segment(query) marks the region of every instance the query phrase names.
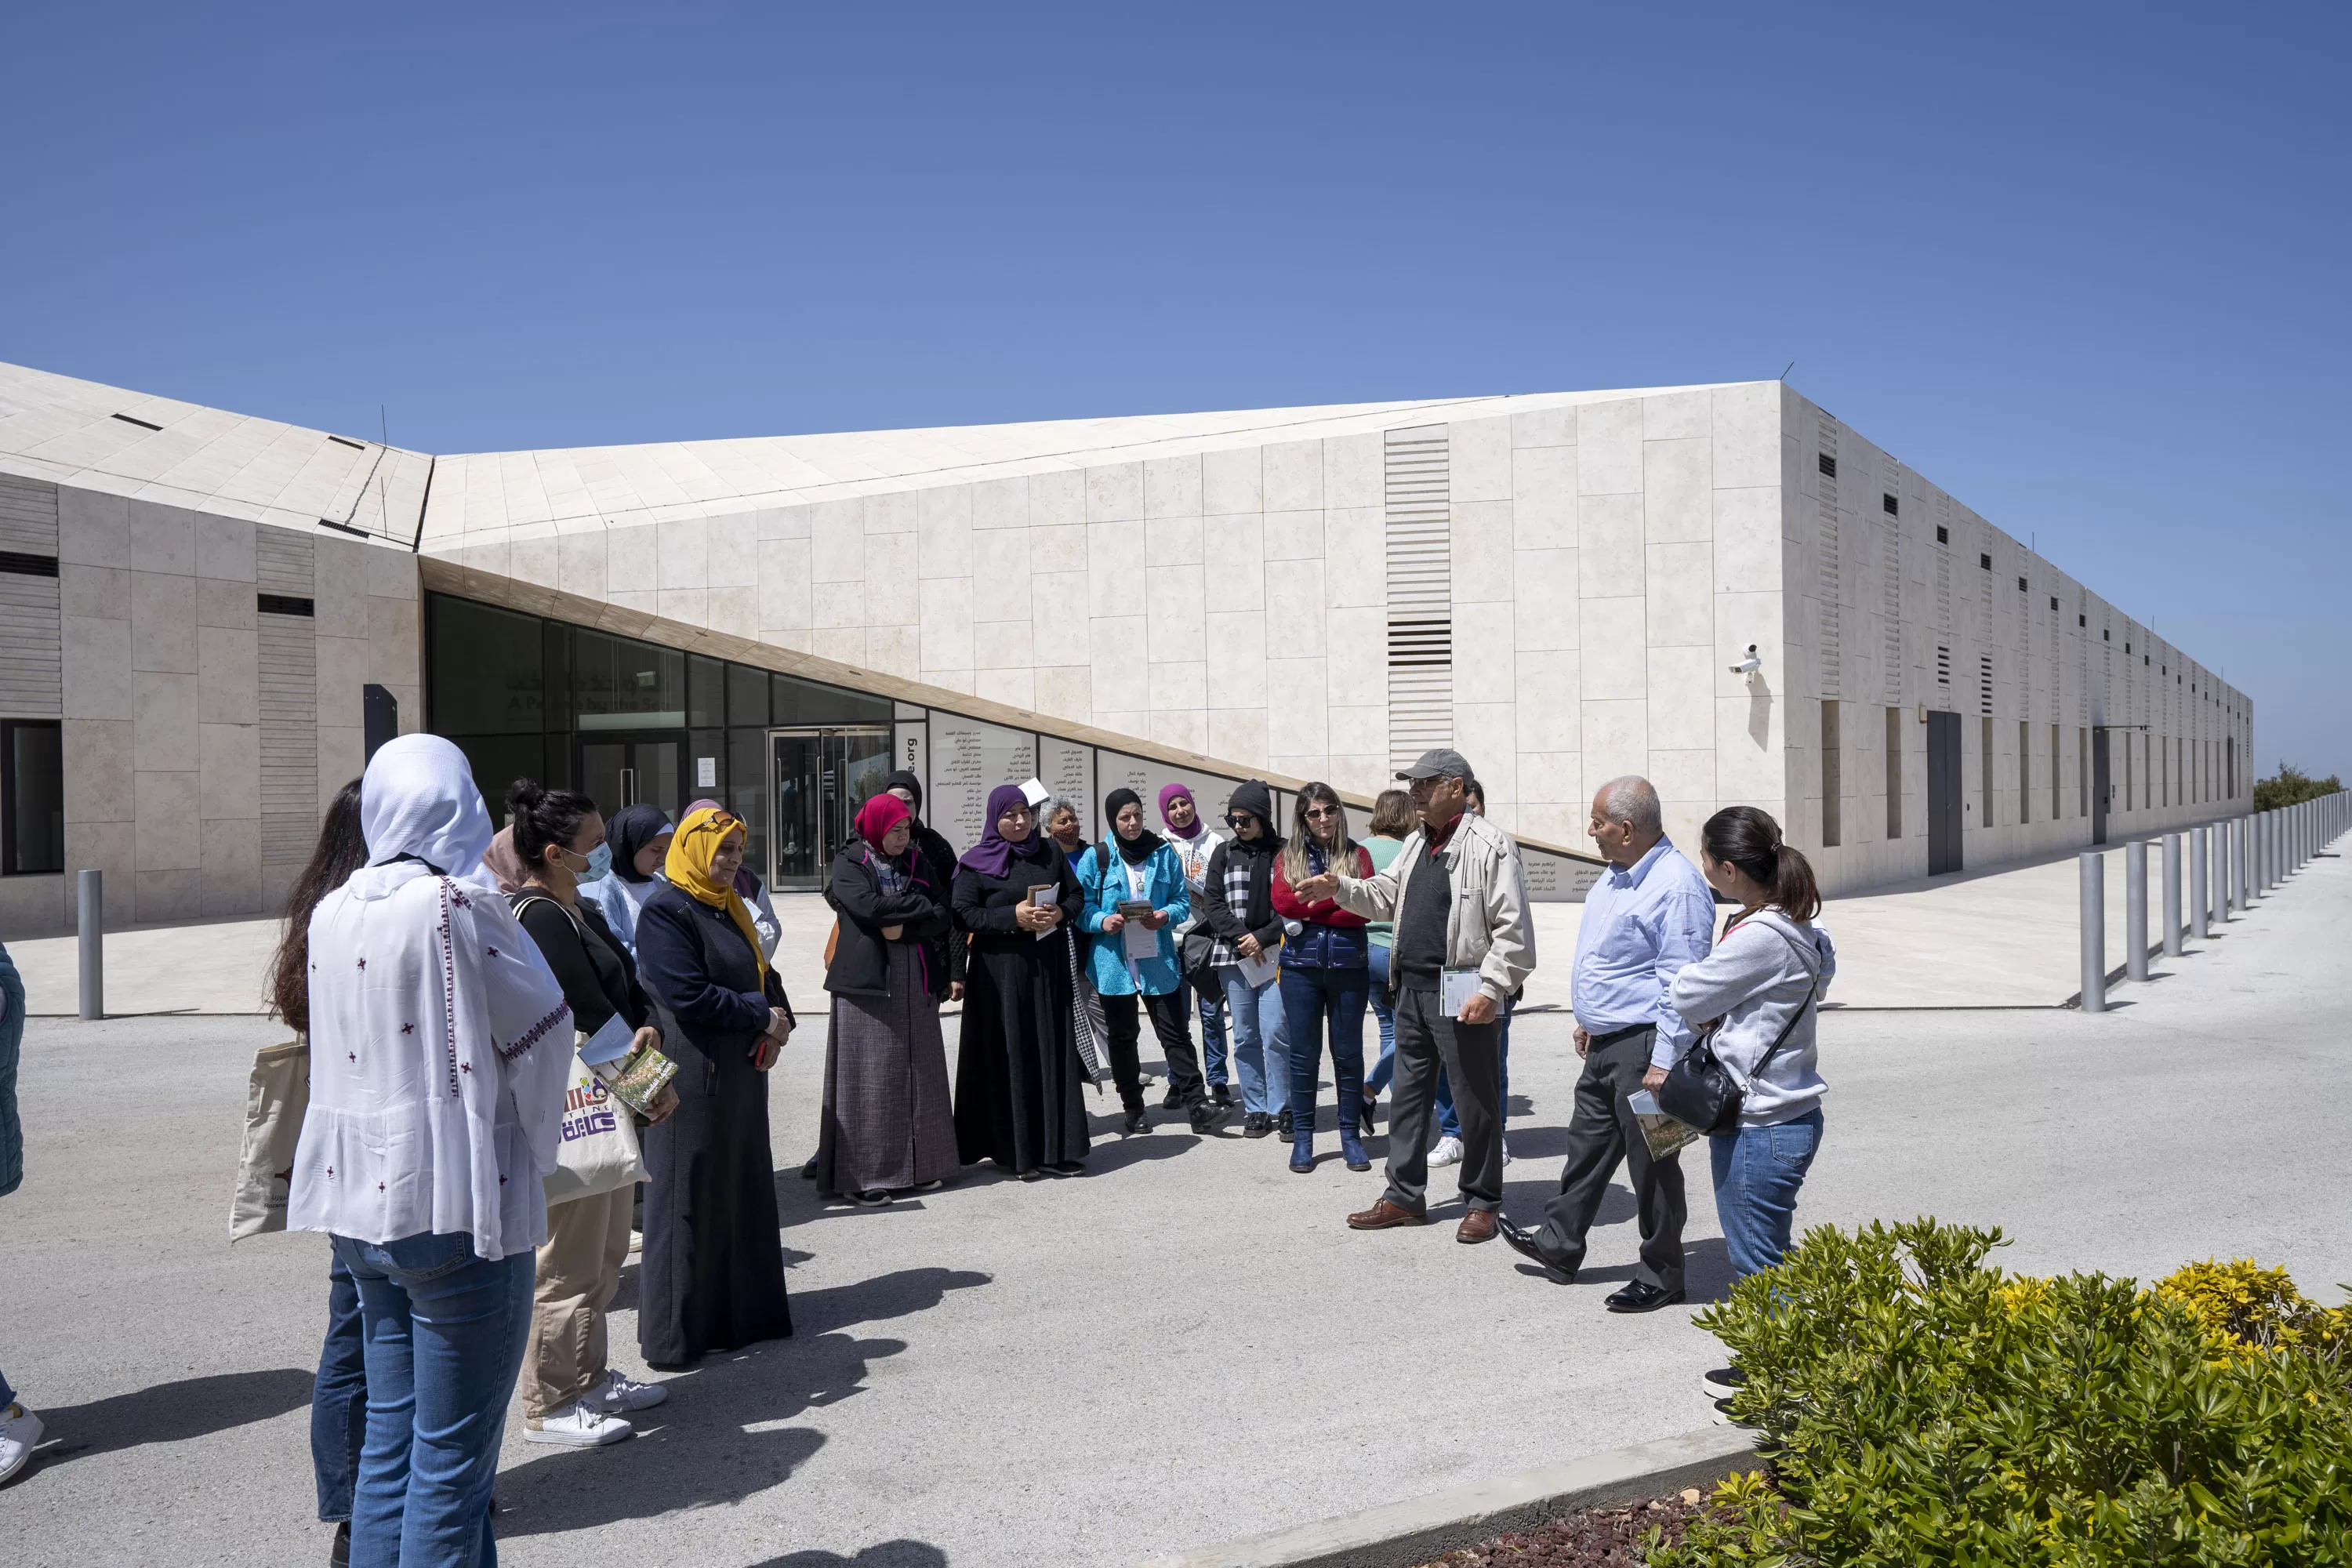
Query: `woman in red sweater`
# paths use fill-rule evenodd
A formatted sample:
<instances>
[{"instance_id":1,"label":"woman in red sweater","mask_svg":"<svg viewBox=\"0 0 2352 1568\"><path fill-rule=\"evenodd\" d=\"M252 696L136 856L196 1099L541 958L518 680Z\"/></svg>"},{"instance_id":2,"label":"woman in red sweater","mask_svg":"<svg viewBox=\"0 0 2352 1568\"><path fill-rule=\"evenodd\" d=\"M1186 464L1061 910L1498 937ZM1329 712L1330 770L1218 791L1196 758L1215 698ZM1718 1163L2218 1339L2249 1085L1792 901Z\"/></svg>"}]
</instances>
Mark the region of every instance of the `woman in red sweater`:
<instances>
[{"instance_id":1,"label":"woman in red sweater","mask_svg":"<svg viewBox=\"0 0 2352 1568\"><path fill-rule=\"evenodd\" d=\"M1370 984L1369 939L1364 920L1328 900L1304 901L1293 886L1329 868L1360 879L1373 874L1370 855L1349 837L1346 809L1331 786L1311 782L1300 790L1291 835L1270 889L1275 910L1286 925L1279 954L1279 983L1291 1047L1290 1115L1292 1147L1289 1168L1298 1173L1311 1173L1318 1091L1326 1017L1336 1082L1341 1151L1349 1170L1361 1172L1370 1165L1358 1134L1363 1076L1362 1026Z\"/></svg>"}]
</instances>

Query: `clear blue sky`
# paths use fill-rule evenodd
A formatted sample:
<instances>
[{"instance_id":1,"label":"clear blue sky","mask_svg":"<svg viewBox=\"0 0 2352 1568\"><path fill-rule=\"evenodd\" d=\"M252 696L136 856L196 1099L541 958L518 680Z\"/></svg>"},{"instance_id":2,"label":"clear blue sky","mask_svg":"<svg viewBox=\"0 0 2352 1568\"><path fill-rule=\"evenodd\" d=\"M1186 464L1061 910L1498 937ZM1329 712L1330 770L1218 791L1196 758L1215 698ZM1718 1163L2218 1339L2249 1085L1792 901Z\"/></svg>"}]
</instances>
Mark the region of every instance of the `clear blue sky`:
<instances>
[{"instance_id":1,"label":"clear blue sky","mask_svg":"<svg viewBox=\"0 0 2352 1568\"><path fill-rule=\"evenodd\" d=\"M2352 546L2347 543L2347 10L2341 6L202 6L13 5L0 19L6 238L0 246L0 359L354 434L446 451L1771 377L1794 360L1794 385L2251 692L2259 762L2352 773Z\"/></svg>"}]
</instances>

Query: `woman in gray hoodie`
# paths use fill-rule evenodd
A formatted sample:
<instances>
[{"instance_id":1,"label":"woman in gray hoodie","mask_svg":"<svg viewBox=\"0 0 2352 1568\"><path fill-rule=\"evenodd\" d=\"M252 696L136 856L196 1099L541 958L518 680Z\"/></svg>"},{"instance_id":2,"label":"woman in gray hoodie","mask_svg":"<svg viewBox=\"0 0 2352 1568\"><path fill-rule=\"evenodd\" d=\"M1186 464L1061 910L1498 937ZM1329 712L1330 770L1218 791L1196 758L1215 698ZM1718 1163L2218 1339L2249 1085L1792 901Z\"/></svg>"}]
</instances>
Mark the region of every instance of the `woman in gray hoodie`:
<instances>
[{"instance_id":1,"label":"woman in gray hoodie","mask_svg":"<svg viewBox=\"0 0 2352 1568\"><path fill-rule=\"evenodd\" d=\"M1710 1138L1714 1187L1719 1219L1736 1279L1779 1265L1790 1243L1797 1194L1823 1133L1821 1099L1827 1089L1816 1068L1815 1009L1835 970L1834 949L1812 922L1822 905L1813 875L1802 853L1785 843L1777 821L1760 809L1742 805L1717 812L1702 827L1702 870L1710 886L1739 905L1710 954L1679 971L1670 987L1671 1004L1696 1026L1716 1026L1711 1044L1717 1057L1744 1090L1738 1130Z\"/></svg>"}]
</instances>

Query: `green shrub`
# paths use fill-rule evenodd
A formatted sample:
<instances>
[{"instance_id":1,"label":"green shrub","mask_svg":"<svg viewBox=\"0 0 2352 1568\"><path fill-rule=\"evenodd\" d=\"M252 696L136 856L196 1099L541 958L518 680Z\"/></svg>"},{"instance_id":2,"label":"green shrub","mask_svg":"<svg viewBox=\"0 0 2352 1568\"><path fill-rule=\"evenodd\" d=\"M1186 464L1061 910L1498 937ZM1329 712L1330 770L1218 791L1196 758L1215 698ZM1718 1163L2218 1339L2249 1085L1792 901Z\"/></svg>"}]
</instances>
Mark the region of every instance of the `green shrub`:
<instances>
[{"instance_id":1,"label":"green shrub","mask_svg":"<svg viewBox=\"0 0 2352 1568\"><path fill-rule=\"evenodd\" d=\"M2254 785L2252 805L2256 811L2274 810L2340 792L2343 787L2338 778L2332 774L2325 780L2312 778L2292 764L2282 762L2278 773L2271 778L2257 781Z\"/></svg>"},{"instance_id":2,"label":"green shrub","mask_svg":"<svg viewBox=\"0 0 2352 1568\"><path fill-rule=\"evenodd\" d=\"M2346 1313L2312 1307L2281 1274L2246 1264L2191 1266L2151 1290L2102 1275L2013 1278L1982 1262L2001 1234L1923 1221L1847 1233L1813 1229L1778 1268L1748 1279L1696 1321L1728 1344L1748 1378L1733 1414L1758 1426L1771 1474L1727 1481L1679 1545L1652 1543L1653 1568L1833 1564L1843 1568L2011 1565L2256 1565L2352 1563L2352 1386Z\"/></svg>"}]
</instances>

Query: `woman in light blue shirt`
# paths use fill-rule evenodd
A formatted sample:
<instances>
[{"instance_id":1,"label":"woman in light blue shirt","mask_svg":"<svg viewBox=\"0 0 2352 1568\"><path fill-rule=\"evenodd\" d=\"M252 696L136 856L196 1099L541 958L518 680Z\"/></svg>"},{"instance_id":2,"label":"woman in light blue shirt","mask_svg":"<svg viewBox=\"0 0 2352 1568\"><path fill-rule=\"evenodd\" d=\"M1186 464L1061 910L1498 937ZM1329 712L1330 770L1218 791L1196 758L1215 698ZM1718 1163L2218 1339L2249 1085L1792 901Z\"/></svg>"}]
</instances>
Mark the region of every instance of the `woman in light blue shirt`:
<instances>
[{"instance_id":1,"label":"woman in light blue shirt","mask_svg":"<svg viewBox=\"0 0 2352 1568\"><path fill-rule=\"evenodd\" d=\"M1223 1113L1208 1100L1190 1032L1189 1011L1172 931L1190 916L1190 896L1181 858L1164 838L1144 827L1143 808L1136 791L1121 788L1106 796L1103 812L1111 827L1103 842L1087 847L1073 858L1083 898L1077 923L1088 934L1088 971L1104 1009L1113 1072L1125 1110L1124 1132L1148 1131L1149 1121L1140 1083L1138 1005L1149 1012L1166 1061L1172 1093L1196 1132L1212 1131ZM1147 952L1139 954L1129 945L1130 923L1155 934Z\"/></svg>"},{"instance_id":2,"label":"woman in light blue shirt","mask_svg":"<svg viewBox=\"0 0 2352 1568\"><path fill-rule=\"evenodd\" d=\"M624 807L606 823L605 840L612 852L611 875L582 886L578 896L595 904L612 932L635 958L637 916L647 898L667 883L661 870L675 832L665 813L656 805L640 804Z\"/></svg>"}]
</instances>

